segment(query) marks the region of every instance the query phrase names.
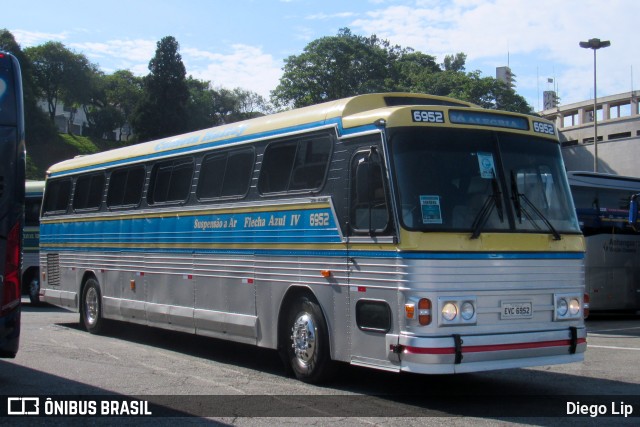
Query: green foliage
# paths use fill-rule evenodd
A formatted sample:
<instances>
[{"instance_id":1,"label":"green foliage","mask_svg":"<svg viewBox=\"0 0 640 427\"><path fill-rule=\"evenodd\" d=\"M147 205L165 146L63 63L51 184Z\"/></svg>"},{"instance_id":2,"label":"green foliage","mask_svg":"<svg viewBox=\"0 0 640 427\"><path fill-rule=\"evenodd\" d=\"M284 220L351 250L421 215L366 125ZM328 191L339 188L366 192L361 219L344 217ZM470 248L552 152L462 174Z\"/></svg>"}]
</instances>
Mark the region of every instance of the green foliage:
<instances>
[{"instance_id":1,"label":"green foliage","mask_svg":"<svg viewBox=\"0 0 640 427\"><path fill-rule=\"evenodd\" d=\"M150 74L145 77L143 81L144 89L143 98L132 118L132 123L141 141L156 139L186 132L188 123L187 110L187 105L189 98L189 90L186 80L186 71L181 56L178 52L179 44L172 36L166 36L158 42L156 53L149 63Z\"/></svg>"},{"instance_id":2,"label":"green foliage","mask_svg":"<svg viewBox=\"0 0 640 427\"><path fill-rule=\"evenodd\" d=\"M51 121L55 119L56 108L60 100L68 107L89 103L93 79L98 71L96 66L90 63L84 55L75 53L65 47L62 43L50 41L42 45L28 48L24 52L32 64L34 88L39 96L43 97L47 102Z\"/></svg>"},{"instance_id":3,"label":"green foliage","mask_svg":"<svg viewBox=\"0 0 640 427\"><path fill-rule=\"evenodd\" d=\"M308 44L301 55L293 55L285 59L284 72L279 84L272 93L272 102L278 107L301 107L360 94L388 90L388 84L392 82L394 76L392 62L404 53L398 46L390 46L388 42L379 39L375 36L367 37L353 35L349 29L341 29L337 36L320 38Z\"/></svg>"},{"instance_id":4,"label":"green foliage","mask_svg":"<svg viewBox=\"0 0 640 427\"><path fill-rule=\"evenodd\" d=\"M419 92L451 97L475 103L486 108L496 108L519 112L530 113L532 109L521 96L492 77L482 77L479 71L465 73L466 54L462 53L445 56L443 64L438 66L434 57L412 49L395 46L374 36L366 37L353 35L349 29L341 29L337 36L320 38L308 44L302 54L291 56L285 60L284 72L279 84L272 93L271 102L280 108L300 107L364 93L391 91Z\"/></svg>"},{"instance_id":5,"label":"green foliage","mask_svg":"<svg viewBox=\"0 0 640 427\"><path fill-rule=\"evenodd\" d=\"M87 137L67 134L60 134L59 137L62 141L61 142L73 148L77 153L76 155L83 155L92 154L100 151L98 147L91 138Z\"/></svg>"},{"instance_id":6,"label":"green foliage","mask_svg":"<svg viewBox=\"0 0 640 427\"><path fill-rule=\"evenodd\" d=\"M11 53L16 56L21 66L23 85L24 109L25 119L27 150L31 150L31 147L43 145L55 138L57 133L55 128L47 116L37 105L38 95L32 72L32 66L28 57L21 49L14 37L8 30L4 29L0 31L0 49Z\"/></svg>"}]
</instances>

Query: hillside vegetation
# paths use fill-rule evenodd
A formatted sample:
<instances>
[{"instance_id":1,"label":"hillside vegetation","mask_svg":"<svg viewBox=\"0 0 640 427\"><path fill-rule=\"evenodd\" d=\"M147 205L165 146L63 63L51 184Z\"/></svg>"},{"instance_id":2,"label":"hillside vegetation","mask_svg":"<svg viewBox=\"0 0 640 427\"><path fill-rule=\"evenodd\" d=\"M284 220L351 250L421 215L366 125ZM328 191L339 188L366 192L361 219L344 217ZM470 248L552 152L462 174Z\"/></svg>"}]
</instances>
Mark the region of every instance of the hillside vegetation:
<instances>
[{"instance_id":1,"label":"hillside vegetation","mask_svg":"<svg viewBox=\"0 0 640 427\"><path fill-rule=\"evenodd\" d=\"M91 137L87 137L67 134L58 134L55 139L46 143L30 144L27 139L27 179L43 180L49 167L54 164L61 161L73 158L79 155L86 155L121 147L127 145L122 142L109 141Z\"/></svg>"}]
</instances>

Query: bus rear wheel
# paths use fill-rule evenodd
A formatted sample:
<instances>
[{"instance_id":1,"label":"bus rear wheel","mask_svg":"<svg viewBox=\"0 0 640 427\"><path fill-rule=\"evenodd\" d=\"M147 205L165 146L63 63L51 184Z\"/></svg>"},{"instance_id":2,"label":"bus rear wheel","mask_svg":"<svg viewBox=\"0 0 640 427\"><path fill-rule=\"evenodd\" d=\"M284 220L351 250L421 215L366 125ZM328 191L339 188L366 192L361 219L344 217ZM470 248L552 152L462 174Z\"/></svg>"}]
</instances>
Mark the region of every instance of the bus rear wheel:
<instances>
[{"instance_id":1,"label":"bus rear wheel","mask_svg":"<svg viewBox=\"0 0 640 427\"><path fill-rule=\"evenodd\" d=\"M317 302L307 296L301 296L292 303L288 310L281 334L284 344L281 348L282 356L291 368L298 379L308 383L320 383L329 379L334 371L334 364L330 357L328 333L325 318Z\"/></svg>"},{"instance_id":2,"label":"bus rear wheel","mask_svg":"<svg viewBox=\"0 0 640 427\"><path fill-rule=\"evenodd\" d=\"M80 322L90 334L99 334L103 331L105 321L102 316L102 304L100 288L98 281L94 278L89 278L86 282L82 294L80 313Z\"/></svg>"}]
</instances>

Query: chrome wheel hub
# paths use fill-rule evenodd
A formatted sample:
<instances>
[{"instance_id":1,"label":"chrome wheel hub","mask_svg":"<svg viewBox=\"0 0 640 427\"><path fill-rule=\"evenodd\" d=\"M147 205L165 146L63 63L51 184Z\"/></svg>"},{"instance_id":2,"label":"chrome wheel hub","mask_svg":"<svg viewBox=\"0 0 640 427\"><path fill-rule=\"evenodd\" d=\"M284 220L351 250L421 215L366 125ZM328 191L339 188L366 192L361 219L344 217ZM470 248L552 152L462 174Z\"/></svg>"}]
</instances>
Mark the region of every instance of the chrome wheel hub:
<instances>
[{"instance_id":1,"label":"chrome wheel hub","mask_svg":"<svg viewBox=\"0 0 640 427\"><path fill-rule=\"evenodd\" d=\"M98 296L97 291L92 286L87 292L85 298L85 304L86 310L85 315L85 319L88 324L92 325L96 323L98 316L98 307L99 305L98 300Z\"/></svg>"},{"instance_id":2,"label":"chrome wheel hub","mask_svg":"<svg viewBox=\"0 0 640 427\"><path fill-rule=\"evenodd\" d=\"M301 365L307 365L313 359L316 349L316 328L312 317L307 313L301 313L295 321L292 330L292 347L297 360Z\"/></svg>"}]
</instances>

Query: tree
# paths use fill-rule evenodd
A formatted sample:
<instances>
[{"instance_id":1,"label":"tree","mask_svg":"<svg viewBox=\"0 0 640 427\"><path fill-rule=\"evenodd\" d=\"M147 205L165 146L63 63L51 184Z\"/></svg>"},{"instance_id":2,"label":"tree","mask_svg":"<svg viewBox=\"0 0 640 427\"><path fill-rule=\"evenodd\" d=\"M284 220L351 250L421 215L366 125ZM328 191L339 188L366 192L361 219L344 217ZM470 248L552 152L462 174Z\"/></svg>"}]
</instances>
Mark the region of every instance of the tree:
<instances>
[{"instance_id":1,"label":"tree","mask_svg":"<svg viewBox=\"0 0 640 427\"><path fill-rule=\"evenodd\" d=\"M93 104L87 115L91 122L96 127L95 136L101 136L118 128L118 139L121 140L123 135L126 135L127 140L131 133L130 126L136 106L140 103L143 94L142 79L133 75L132 71L126 70L119 70L110 75L103 76L99 85L99 97Z\"/></svg>"},{"instance_id":2,"label":"tree","mask_svg":"<svg viewBox=\"0 0 640 427\"><path fill-rule=\"evenodd\" d=\"M150 73L143 79L144 92L143 99L136 109L132 122L136 133L140 141L144 141L179 134L185 132L188 124L187 105L189 98L189 90L186 79L186 70L179 52L179 45L175 38L170 35L161 39L157 44L157 49L154 57L149 62Z\"/></svg>"},{"instance_id":3,"label":"tree","mask_svg":"<svg viewBox=\"0 0 640 427\"><path fill-rule=\"evenodd\" d=\"M272 93L272 102L279 107L300 107L359 94L388 90L388 85L393 74L392 62L404 53L398 46L391 46L388 42L378 39L375 35L368 37L353 35L347 27L340 30L337 36L325 37L313 41L306 46L302 54L288 57L285 61L284 72L279 84Z\"/></svg>"},{"instance_id":4,"label":"tree","mask_svg":"<svg viewBox=\"0 0 640 427\"><path fill-rule=\"evenodd\" d=\"M445 55L443 66L444 70L447 71L461 72L465 70L466 54L462 53L458 53L455 55Z\"/></svg>"},{"instance_id":5,"label":"tree","mask_svg":"<svg viewBox=\"0 0 640 427\"><path fill-rule=\"evenodd\" d=\"M21 66L23 89L26 140L28 145L27 149L32 146L46 143L52 140L56 135L56 129L48 119L46 115L37 105L38 99L37 95L38 91L35 84L32 69L32 65L28 57L22 50L11 33L8 30L4 29L0 31L0 50L12 53L18 60ZM42 178L34 174L29 174L28 179Z\"/></svg>"},{"instance_id":6,"label":"tree","mask_svg":"<svg viewBox=\"0 0 640 427\"><path fill-rule=\"evenodd\" d=\"M438 65L434 57L412 49L394 45L375 36L365 37L353 35L349 29L341 29L337 36L320 38L308 44L301 55L288 57L285 61L284 72L279 84L272 94L272 101L278 108L299 107L365 93L389 91L419 92L452 97L472 102L487 108L496 108L527 113L533 111L524 99L492 77L482 77L479 71L465 73L466 54L445 55L443 64Z\"/></svg>"},{"instance_id":7,"label":"tree","mask_svg":"<svg viewBox=\"0 0 640 427\"><path fill-rule=\"evenodd\" d=\"M31 61L33 68L34 81L39 93L47 102L50 120L54 121L57 106L59 101L63 101L66 106L71 107L84 104L89 100L93 75L97 70L97 66L91 64L84 55L75 53L65 47L62 43L50 41L42 45L25 49L25 53Z\"/></svg>"}]
</instances>

